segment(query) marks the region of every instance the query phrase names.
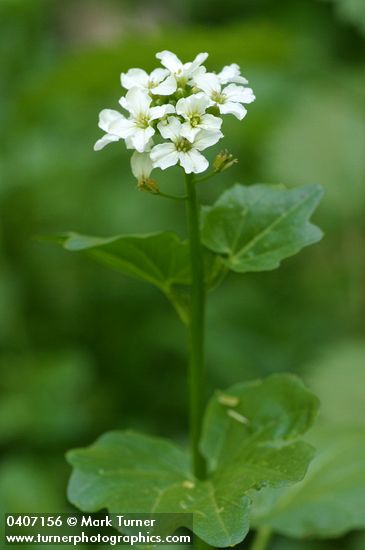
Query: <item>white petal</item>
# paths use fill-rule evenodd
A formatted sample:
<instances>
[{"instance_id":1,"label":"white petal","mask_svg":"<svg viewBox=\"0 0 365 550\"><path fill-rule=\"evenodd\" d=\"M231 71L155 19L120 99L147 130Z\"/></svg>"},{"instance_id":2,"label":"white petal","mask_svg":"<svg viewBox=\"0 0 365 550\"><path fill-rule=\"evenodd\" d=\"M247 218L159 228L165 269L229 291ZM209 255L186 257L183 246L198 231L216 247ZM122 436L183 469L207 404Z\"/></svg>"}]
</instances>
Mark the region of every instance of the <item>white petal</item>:
<instances>
[{"instance_id":1,"label":"white petal","mask_svg":"<svg viewBox=\"0 0 365 550\"><path fill-rule=\"evenodd\" d=\"M126 147L128 150L132 150L132 149L134 150L135 148L130 137L126 138L125 139L125 143ZM146 150L147 152L147 147Z\"/></svg>"},{"instance_id":2,"label":"white petal","mask_svg":"<svg viewBox=\"0 0 365 550\"><path fill-rule=\"evenodd\" d=\"M184 76L188 77L192 77L196 71L208 57L208 53L204 52L205 53L199 53L196 57L193 62L187 63L184 66Z\"/></svg>"},{"instance_id":3,"label":"white petal","mask_svg":"<svg viewBox=\"0 0 365 550\"><path fill-rule=\"evenodd\" d=\"M222 131L214 131L200 130L196 137L194 141L194 146L197 150L201 151L207 148L216 144L223 136Z\"/></svg>"},{"instance_id":4,"label":"white petal","mask_svg":"<svg viewBox=\"0 0 365 550\"><path fill-rule=\"evenodd\" d=\"M128 92L125 99L125 103L126 107L131 114L135 117L137 117L141 114L145 114L149 109L152 99L149 95L147 91L137 88L131 88Z\"/></svg>"},{"instance_id":5,"label":"white petal","mask_svg":"<svg viewBox=\"0 0 365 550\"><path fill-rule=\"evenodd\" d=\"M224 67L218 76L222 84L233 83L248 84L247 79L240 75L240 69L237 64L233 63L233 64Z\"/></svg>"},{"instance_id":6,"label":"white petal","mask_svg":"<svg viewBox=\"0 0 365 550\"><path fill-rule=\"evenodd\" d=\"M134 121L121 116L120 118L109 124L109 132L122 138L126 138L130 136L135 132L136 126Z\"/></svg>"},{"instance_id":7,"label":"white petal","mask_svg":"<svg viewBox=\"0 0 365 550\"><path fill-rule=\"evenodd\" d=\"M117 121L124 118L122 114L115 110L109 109L103 109L99 114L99 121L98 125L103 131L108 132L110 128L110 125L116 121Z\"/></svg>"},{"instance_id":8,"label":"white petal","mask_svg":"<svg viewBox=\"0 0 365 550\"><path fill-rule=\"evenodd\" d=\"M179 152L179 160L181 165L187 174L192 173L199 173L203 172L208 168L209 164L206 158L197 151L197 150L193 149L188 152Z\"/></svg>"},{"instance_id":9,"label":"white petal","mask_svg":"<svg viewBox=\"0 0 365 550\"><path fill-rule=\"evenodd\" d=\"M179 59L175 54L169 51L165 50L156 54L156 58L160 60L162 65L166 67L172 73L173 73L177 72L183 68L182 62Z\"/></svg>"},{"instance_id":10,"label":"white petal","mask_svg":"<svg viewBox=\"0 0 365 550\"><path fill-rule=\"evenodd\" d=\"M221 85L218 76L212 73L204 73L199 75L194 78L195 85L209 95L213 92L220 93L221 89Z\"/></svg>"},{"instance_id":11,"label":"white petal","mask_svg":"<svg viewBox=\"0 0 365 550\"><path fill-rule=\"evenodd\" d=\"M107 134L100 138L94 145L94 151L98 151L102 149L107 145L112 142L116 142L120 139L119 137L111 134Z\"/></svg>"},{"instance_id":12,"label":"white petal","mask_svg":"<svg viewBox=\"0 0 365 550\"><path fill-rule=\"evenodd\" d=\"M200 130L200 128L198 127L192 127L190 123L191 122L186 121L188 122L183 123L181 127L180 134L183 138L184 137L193 143L196 136Z\"/></svg>"},{"instance_id":13,"label":"white petal","mask_svg":"<svg viewBox=\"0 0 365 550\"><path fill-rule=\"evenodd\" d=\"M147 88L149 81L149 77L146 71L141 69L135 68L130 70L126 73L121 73L121 84L124 88L128 90L134 87L143 88Z\"/></svg>"},{"instance_id":14,"label":"white petal","mask_svg":"<svg viewBox=\"0 0 365 550\"><path fill-rule=\"evenodd\" d=\"M185 115L203 114L208 106L209 106L210 102L209 98L205 95L201 94L195 94L189 97L180 99L176 105L176 110L177 114L184 116Z\"/></svg>"},{"instance_id":15,"label":"white petal","mask_svg":"<svg viewBox=\"0 0 365 550\"><path fill-rule=\"evenodd\" d=\"M158 83L162 82L165 78L169 76L169 71L166 69L158 68L156 69L155 69L150 73L149 78L150 82Z\"/></svg>"},{"instance_id":16,"label":"white petal","mask_svg":"<svg viewBox=\"0 0 365 550\"><path fill-rule=\"evenodd\" d=\"M189 82L192 86L196 86L196 78L199 77L204 74L207 73L206 67L205 66L201 66L196 69L195 70L193 75L189 78Z\"/></svg>"},{"instance_id":17,"label":"white petal","mask_svg":"<svg viewBox=\"0 0 365 550\"><path fill-rule=\"evenodd\" d=\"M149 178L153 168L153 165L149 153L140 153L135 151L131 158L131 169L134 176L138 179Z\"/></svg>"},{"instance_id":18,"label":"white petal","mask_svg":"<svg viewBox=\"0 0 365 550\"><path fill-rule=\"evenodd\" d=\"M186 115L189 111L189 105L188 98L182 98L178 100L176 104L176 113L179 115Z\"/></svg>"},{"instance_id":19,"label":"white petal","mask_svg":"<svg viewBox=\"0 0 365 550\"><path fill-rule=\"evenodd\" d=\"M136 128L134 132L130 137L131 141L135 148L139 152L145 152L149 142L152 136L154 135L155 131L151 126L146 128Z\"/></svg>"},{"instance_id":20,"label":"white petal","mask_svg":"<svg viewBox=\"0 0 365 550\"><path fill-rule=\"evenodd\" d=\"M241 104L237 102L227 102L224 104L218 105L221 114L233 114L237 119L241 120L246 116L247 112L246 108Z\"/></svg>"},{"instance_id":21,"label":"white petal","mask_svg":"<svg viewBox=\"0 0 365 550\"><path fill-rule=\"evenodd\" d=\"M161 135L164 139L169 139L174 140L178 139L181 135L181 122L175 117L169 117L167 124L163 124L159 123L158 126L158 130L160 131Z\"/></svg>"},{"instance_id":22,"label":"white petal","mask_svg":"<svg viewBox=\"0 0 365 550\"><path fill-rule=\"evenodd\" d=\"M165 105L153 107L149 110L149 116L150 120L155 120L159 118L162 118L168 114L171 114L175 112L175 108L171 104L167 104Z\"/></svg>"},{"instance_id":23,"label":"white petal","mask_svg":"<svg viewBox=\"0 0 365 550\"><path fill-rule=\"evenodd\" d=\"M203 114L206 110L210 103L210 101L208 97L204 94L199 93L201 94L195 94L189 97L188 99L190 100L191 110L195 113Z\"/></svg>"},{"instance_id":24,"label":"white petal","mask_svg":"<svg viewBox=\"0 0 365 550\"><path fill-rule=\"evenodd\" d=\"M177 152L173 143L164 143L155 146L152 150L150 154L151 159L153 163L154 167L158 167L164 170L165 169L176 164L177 164L179 157Z\"/></svg>"},{"instance_id":25,"label":"white petal","mask_svg":"<svg viewBox=\"0 0 365 550\"><path fill-rule=\"evenodd\" d=\"M196 127L192 126L190 120L188 120L182 124L180 131L180 135L185 138L192 142L194 142L195 139L200 130L206 130L212 132L216 132L220 130L223 120L210 114L206 114L201 116L201 121Z\"/></svg>"},{"instance_id":26,"label":"white petal","mask_svg":"<svg viewBox=\"0 0 365 550\"><path fill-rule=\"evenodd\" d=\"M131 136L127 138L125 138L125 140L126 148L130 150L132 149L134 150L135 148L132 142ZM144 152L150 152L152 147L153 147L154 143L152 139L150 139L146 146L144 150Z\"/></svg>"},{"instance_id":27,"label":"white petal","mask_svg":"<svg viewBox=\"0 0 365 550\"><path fill-rule=\"evenodd\" d=\"M172 75L168 77L162 82L157 86L153 87L150 91L154 94L159 95L163 95L163 96L172 94L176 91L177 87L177 83L175 77Z\"/></svg>"},{"instance_id":28,"label":"white petal","mask_svg":"<svg viewBox=\"0 0 365 550\"><path fill-rule=\"evenodd\" d=\"M254 101L255 97L251 88L240 86L235 85L237 84L229 84L223 91L224 95L228 98L229 101L244 103L250 103Z\"/></svg>"},{"instance_id":29,"label":"white petal","mask_svg":"<svg viewBox=\"0 0 365 550\"><path fill-rule=\"evenodd\" d=\"M127 101L125 97L122 97L119 99L119 103L122 107L123 108L128 111L129 109Z\"/></svg>"},{"instance_id":30,"label":"white petal","mask_svg":"<svg viewBox=\"0 0 365 550\"><path fill-rule=\"evenodd\" d=\"M185 116L184 115L188 114L189 111L190 113L190 108L189 110L190 105L188 99L189 98L182 98L178 100L176 104L176 114Z\"/></svg>"},{"instance_id":31,"label":"white petal","mask_svg":"<svg viewBox=\"0 0 365 550\"><path fill-rule=\"evenodd\" d=\"M206 114L202 116L201 122L198 126L202 129L213 131L220 130L222 123L223 122L221 118L214 116L210 114Z\"/></svg>"}]
</instances>

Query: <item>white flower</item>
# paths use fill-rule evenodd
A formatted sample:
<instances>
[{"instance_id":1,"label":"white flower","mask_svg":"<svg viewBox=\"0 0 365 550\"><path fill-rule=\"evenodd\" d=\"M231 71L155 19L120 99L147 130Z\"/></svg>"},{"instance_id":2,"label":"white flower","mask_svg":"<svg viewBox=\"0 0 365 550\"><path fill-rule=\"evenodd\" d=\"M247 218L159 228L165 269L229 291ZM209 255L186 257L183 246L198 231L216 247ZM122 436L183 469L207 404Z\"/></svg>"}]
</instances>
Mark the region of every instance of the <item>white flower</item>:
<instances>
[{"instance_id":1,"label":"white flower","mask_svg":"<svg viewBox=\"0 0 365 550\"><path fill-rule=\"evenodd\" d=\"M179 163L183 168L187 174L194 173L200 173L206 170L209 164L206 158L199 152L217 143L223 135L219 130L214 132L205 130L199 130L192 141L189 141L184 134L181 122L175 117L170 117L167 124L159 124L158 128L163 138L171 140L170 142L161 144L154 146L150 154L154 167L159 167L163 170Z\"/></svg>"},{"instance_id":2,"label":"white flower","mask_svg":"<svg viewBox=\"0 0 365 550\"><path fill-rule=\"evenodd\" d=\"M127 149L130 150L135 150L135 148L132 142L132 140L129 136L129 138L125 138L125 144ZM153 139L150 139L146 145L144 151L145 152L150 152L154 143Z\"/></svg>"},{"instance_id":3,"label":"white flower","mask_svg":"<svg viewBox=\"0 0 365 550\"><path fill-rule=\"evenodd\" d=\"M248 84L248 80L241 75L239 66L234 63L224 67L221 72L217 75L220 81L223 85L230 83L244 84L244 85Z\"/></svg>"},{"instance_id":4,"label":"white flower","mask_svg":"<svg viewBox=\"0 0 365 550\"><path fill-rule=\"evenodd\" d=\"M223 120L210 114L206 114L205 112L211 101L203 94L196 94L179 100L176 105L176 113L184 118L186 122L183 123L182 128L182 132L185 137L191 141L193 141L197 133L202 129L210 131L215 131L220 130Z\"/></svg>"},{"instance_id":5,"label":"white flower","mask_svg":"<svg viewBox=\"0 0 365 550\"><path fill-rule=\"evenodd\" d=\"M107 133L95 143L94 148L95 152L103 149L108 143L115 142L121 139L121 136L116 132L113 129L115 125L120 119L124 117L117 111L109 109L105 109L100 112L99 117L99 127Z\"/></svg>"},{"instance_id":6,"label":"white flower","mask_svg":"<svg viewBox=\"0 0 365 550\"><path fill-rule=\"evenodd\" d=\"M208 57L208 53L199 53L192 62L184 63L172 52L165 50L156 54L163 67L153 70L150 74L142 69L134 68L121 75L121 84L127 91L126 96L121 98L119 102L128 115L109 109L102 110L99 117L99 126L106 134L95 143L94 149L99 150L109 143L124 139L127 148L135 151L131 159L131 167L140 188L155 193L159 192L157 183L150 179L150 174L153 167L164 169L179 163L187 173L201 173L209 166L208 161L200 152L218 142L223 135L221 131L222 115L230 113L241 120L246 114L245 104L256 100L252 89L247 87L248 81L241 75L239 66L235 64L227 65L217 74L207 72L203 64ZM215 171L221 171L236 161L228 154L224 153L216 161Z\"/></svg>"},{"instance_id":7,"label":"white flower","mask_svg":"<svg viewBox=\"0 0 365 550\"><path fill-rule=\"evenodd\" d=\"M153 169L153 165L149 153L140 153L135 151L131 158L131 169L133 174L137 180L137 187L142 190L155 194L159 194L159 190L158 185L156 181L150 178L150 175Z\"/></svg>"},{"instance_id":8,"label":"white flower","mask_svg":"<svg viewBox=\"0 0 365 550\"><path fill-rule=\"evenodd\" d=\"M151 173L153 169L153 165L149 153L140 153L135 151L131 158L131 168L132 172L135 177L140 183L148 180Z\"/></svg>"},{"instance_id":9,"label":"white flower","mask_svg":"<svg viewBox=\"0 0 365 550\"><path fill-rule=\"evenodd\" d=\"M202 63L207 59L209 53L201 53L197 55L193 62L183 63L181 61L174 53L165 50L156 54L156 58L160 60L162 65L168 69L175 81L175 91L180 84L184 85L190 81L193 77L203 73L207 70L203 67L201 67Z\"/></svg>"},{"instance_id":10,"label":"white flower","mask_svg":"<svg viewBox=\"0 0 365 550\"><path fill-rule=\"evenodd\" d=\"M139 152L144 152L148 146L149 141L156 132L152 125L154 121L174 112L175 110L173 106L169 104L161 106L150 107L152 99L147 92L137 88L133 88L127 92L126 98L122 97L119 101L122 107L130 112L130 118L121 117L113 126L113 131L122 138L127 139L132 146Z\"/></svg>"},{"instance_id":11,"label":"white flower","mask_svg":"<svg viewBox=\"0 0 365 550\"><path fill-rule=\"evenodd\" d=\"M126 73L121 73L121 83L124 88L128 90L134 87L146 90L156 95L169 95L175 92L176 88L176 81L174 77L170 75L170 72L166 69L158 68L152 71L150 75L145 71L137 68L133 68Z\"/></svg>"},{"instance_id":12,"label":"white flower","mask_svg":"<svg viewBox=\"0 0 365 550\"><path fill-rule=\"evenodd\" d=\"M251 88L248 88L234 84L230 84L223 89L218 75L211 73L205 73L194 78L194 82L197 87L207 94L210 100L210 105L218 107L221 114L232 114L241 121L248 112L242 104L243 103L250 103L254 101L255 97Z\"/></svg>"}]
</instances>

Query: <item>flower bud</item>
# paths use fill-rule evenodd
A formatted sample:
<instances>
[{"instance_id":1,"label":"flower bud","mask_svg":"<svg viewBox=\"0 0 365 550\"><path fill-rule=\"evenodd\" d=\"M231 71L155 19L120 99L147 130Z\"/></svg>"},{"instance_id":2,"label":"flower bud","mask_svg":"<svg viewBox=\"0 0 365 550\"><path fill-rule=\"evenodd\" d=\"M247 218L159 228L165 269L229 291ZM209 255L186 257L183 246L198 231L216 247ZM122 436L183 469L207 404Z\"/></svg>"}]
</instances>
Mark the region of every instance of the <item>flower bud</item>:
<instances>
[{"instance_id":1,"label":"flower bud","mask_svg":"<svg viewBox=\"0 0 365 550\"><path fill-rule=\"evenodd\" d=\"M229 150L224 150L219 153L216 157L213 162L213 165L214 171L218 173L223 171L229 168L238 162L238 159L234 158L232 154L227 151Z\"/></svg>"},{"instance_id":2,"label":"flower bud","mask_svg":"<svg viewBox=\"0 0 365 550\"><path fill-rule=\"evenodd\" d=\"M181 98L185 97L185 92L184 88L180 87L178 88L177 89L175 93L177 99L181 99Z\"/></svg>"},{"instance_id":3,"label":"flower bud","mask_svg":"<svg viewBox=\"0 0 365 550\"><path fill-rule=\"evenodd\" d=\"M137 185L138 189L142 190L147 191L154 194L158 194L159 190L157 182L150 178L150 175L153 169L153 165L148 152L142 153L135 151L131 158L131 167L133 175L137 178Z\"/></svg>"},{"instance_id":4,"label":"flower bud","mask_svg":"<svg viewBox=\"0 0 365 550\"><path fill-rule=\"evenodd\" d=\"M148 192L154 194L159 194L159 189L158 185L156 181L150 178L142 178L138 180L137 186L139 190Z\"/></svg>"}]
</instances>

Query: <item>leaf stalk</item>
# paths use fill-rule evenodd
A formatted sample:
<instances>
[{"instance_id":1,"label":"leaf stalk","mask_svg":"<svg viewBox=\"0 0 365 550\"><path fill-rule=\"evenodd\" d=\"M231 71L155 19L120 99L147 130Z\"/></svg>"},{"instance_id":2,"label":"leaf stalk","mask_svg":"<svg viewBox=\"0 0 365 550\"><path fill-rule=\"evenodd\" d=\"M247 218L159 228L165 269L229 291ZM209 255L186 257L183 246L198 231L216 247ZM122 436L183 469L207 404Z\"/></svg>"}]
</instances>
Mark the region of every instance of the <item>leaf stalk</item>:
<instances>
[{"instance_id":1,"label":"leaf stalk","mask_svg":"<svg viewBox=\"0 0 365 550\"><path fill-rule=\"evenodd\" d=\"M251 546L250 550L267 550L272 535L272 531L271 528L267 527L262 527L256 531L255 537Z\"/></svg>"}]
</instances>

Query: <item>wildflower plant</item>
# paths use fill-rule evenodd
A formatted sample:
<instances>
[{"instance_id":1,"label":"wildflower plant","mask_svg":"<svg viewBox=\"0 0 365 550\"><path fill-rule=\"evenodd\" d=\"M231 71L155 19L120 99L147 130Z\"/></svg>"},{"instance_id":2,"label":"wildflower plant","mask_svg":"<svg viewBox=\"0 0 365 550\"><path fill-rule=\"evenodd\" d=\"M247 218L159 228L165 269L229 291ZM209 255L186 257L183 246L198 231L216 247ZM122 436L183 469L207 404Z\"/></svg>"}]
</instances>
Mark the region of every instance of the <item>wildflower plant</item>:
<instances>
[{"instance_id":1,"label":"wildflower plant","mask_svg":"<svg viewBox=\"0 0 365 550\"><path fill-rule=\"evenodd\" d=\"M116 431L105 434L88 448L73 450L67 455L73 470L68 492L70 501L84 511L96 511L105 508L112 513L181 513L181 526L185 525L186 514L192 514L196 546L228 547L240 543L249 532L252 504L262 487L287 487L303 479L314 453L313 447L301 439L316 417L319 401L295 375L275 374L265 379L239 383L223 391L217 391L206 404L204 344L205 308L207 293L219 286L230 271L241 273L265 271L277 268L281 261L320 239L323 233L308 220L321 198L321 188L315 184L296 188L262 184L246 186L236 184L226 190L213 205L200 206L198 189L200 184L232 166L237 161L226 149L217 155L210 171L206 151L224 138L224 116L232 116L241 121L247 114L246 106L255 100L254 94L236 64L226 66L218 73L208 72L204 64L209 54L201 53L191 62L183 63L173 52L163 51L156 55L162 66L149 73L136 67L121 75L121 84L125 91L119 102L121 110L104 109L100 114L99 126L106 133L95 143L95 151L121 139L131 152L131 169L139 187L157 196L172 198L186 204L188 240L183 240L173 232L99 238L70 233L59 238L67 250L84 252L97 260L130 276L153 284L163 292L174 307L189 333L189 388L190 450L164 439L128 431ZM152 172L175 166L180 165L185 181L185 191L177 196L161 190ZM265 548L269 535L267 527L255 522L258 532L253 548Z\"/></svg>"}]
</instances>

